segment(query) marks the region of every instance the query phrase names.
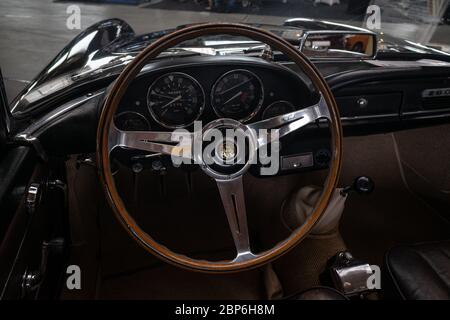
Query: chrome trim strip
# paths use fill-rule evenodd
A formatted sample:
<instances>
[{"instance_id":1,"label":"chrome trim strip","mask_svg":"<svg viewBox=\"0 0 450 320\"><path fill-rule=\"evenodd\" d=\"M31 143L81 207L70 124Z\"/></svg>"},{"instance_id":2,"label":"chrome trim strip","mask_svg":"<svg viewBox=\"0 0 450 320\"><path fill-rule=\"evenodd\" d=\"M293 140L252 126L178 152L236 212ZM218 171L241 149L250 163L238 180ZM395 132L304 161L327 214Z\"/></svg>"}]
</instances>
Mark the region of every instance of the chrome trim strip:
<instances>
[{"instance_id":1,"label":"chrome trim strip","mask_svg":"<svg viewBox=\"0 0 450 320\"><path fill-rule=\"evenodd\" d=\"M413 115L426 115L430 114L430 115L438 113L448 113L450 112L450 108L444 108L440 109L424 110L415 111L403 112L402 115L412 116Z\"/></svg>"},{"instance_id":2,"label":"chrome trim strip","mask_svg":"<svg viewBox=\"0 0 450 320\"><path fill-rule=\"evenodd\" d=\"M342 122L343 121L347 121L364 120L375 119L392 118L396 117L400 118L400 114L396 113L390 113L388 114L373 115L363 116L345 117L341 117Z\"/></svg>"},{"instance_id":3,"label":"chrome trim strip","mask_svg":"<svg viewBox=\"0 0 450 320\"><path fill-rule=\"evenodd\" d=\"M101 90L96 92L88 94L84 96L71 101L55 109L51 112L47 114L37 121L32 124L23 131L18 133L14 136L13 141L21 143L31 144L37 153L40 158L45 161L48 161L48 156L39 140L35 134L42 130L50 123L61 116L81 105L88 101L97 97L105 92L105 90Z\"/></svg>"},{"instance_id":4,"label":"chrome trim strip","mask_svg":"<svg viewBox=\"0 0 450 320\"><path fill-rule=\"evenodd\" d=\"M26 137L27 140L34 138L37 132L41 130L49 123L60 117L68 112L85 103L99 96L105 92L105 90L101 90L83 96L69 102L55 109L49 113L44 116L40 119L32 124L23 131L17 134L14 139L21 137Z\"/></svg>"},{"instance_id":5,"label":"chrome trim strip","mask_svg":"<svg viewBox=\"0 0 450 320\"><path fill-rule=\"evenodd\" d=\"M21 142L27 144L31 144L35 150L37 154L43 161L47 162L48 160L48 156L39 140L35 137L31 136L26 136L25 134L23 135L19 135L15 137L14 136L14 141Z\"/></svg>"}]
</instances>

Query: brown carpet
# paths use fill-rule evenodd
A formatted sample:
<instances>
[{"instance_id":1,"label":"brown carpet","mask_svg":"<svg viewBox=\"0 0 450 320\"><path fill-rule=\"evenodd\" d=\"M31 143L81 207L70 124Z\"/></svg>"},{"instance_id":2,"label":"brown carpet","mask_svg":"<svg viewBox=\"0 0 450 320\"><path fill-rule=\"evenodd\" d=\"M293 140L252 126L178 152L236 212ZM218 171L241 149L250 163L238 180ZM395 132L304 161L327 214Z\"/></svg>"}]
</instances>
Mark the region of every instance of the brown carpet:
<instances>
[{"instance_id":1,"label":"brown carpet","mask_svg":"<svg viewBox=\"0 0 450 320\"><path fill-rule=\"evenodd\" d=\"M103 299L196 299L265 299L266 295L261 271L257 270L241 273L222 275L205 274L183 270L166 264L163 264L158 266L127 275L122 275L115 277L108 277L103 279L98 298Z\"/></svg>"},{"instance_id":2,"label":"brown carpet","mask_svg":"<svg viewBox=\"0 0 450 320\"><path fill-rule=\"evenodd\" d=\"M327 261L338 252L347 249L340 235L336 233L331 235L325 236L308 237L302 241L299 245L282 257L273 263L274 269L278 276L283 287L285 297L321 284L319 276L325 271Z\"/></svg>"},{"instance_id":3,"label":"brown carpet","mask_svg":"<svg viewBox=\"0 0 450 320\"><path fill-rule=\"evenodd\" d=\"M450 238L450 226L439 214L436 210L427 204L423 200L406 188L401 176L398 160L396 156L394 141L391 134L384 134L371 136L347 138L344 143L344 162L342 178L347 185L353 177L364 174L372 177L375 182L375 190L370 196L360 196L353 193L347 201L341 225L341 232L346 244L357 258L364 259L372 263L381 265L386 250L397 244L446 239Z\"/></svg>"},{"instance_id":4,"label":"brown carpet","mask_svg":"<svg viewBox=\"0 0 450 320\"><path fill-rule=\"evenodd\" d=\"M284 290L285 295L319 284L319 275L324 269L327 260L337 252L347 247L357 258L366 260L371 263L381 264L385 250L396 244L449 238L450 228L435 207L428 204L412 190L406 186L402 178L393 138L391 134L346 138L344 142L344 161L340 185L348 185L358 175L369 175L374 179L376 186L374 193L366 197L353 194L348 199L341 226L342 238L337 234L321 239L307 238L298 246L273 264ZM92 280L88 292L83 296L88 298L115 299L129 298L144 299L243 299L266 298L264 275L261 270L225 275L202 274L179 269L163 263L136 244L117 222L105 201L99 188L95 169L83 167L76 171L72 165L70 180L72 188L71 197L73 235L77 242L71 262L82 266ZM187 179L175 171L166 176L163 184L160 178L145 173L136 181L131 173L121 173L117 178L124 183L122 191L138 221L164 243L172 246L181 252L221 259L232 254L233 246L216 185L199 171ZM249 218L255 248L261 250L270 246L286 236L279 219L279 210L281 203L289 193L304 185L317 184L323 177L323 172L264 179L257 179L250 176L245 180ZM406 153L405 161L422 174L428 174L422 164L413 162L420 160ZM437 180L438 175L434 174L431 180L442 186L447 186L447 180ZM401 153L411 149L400 144ZM413 186L422 185L419 180Z\"/></svg>"}]
</instances>

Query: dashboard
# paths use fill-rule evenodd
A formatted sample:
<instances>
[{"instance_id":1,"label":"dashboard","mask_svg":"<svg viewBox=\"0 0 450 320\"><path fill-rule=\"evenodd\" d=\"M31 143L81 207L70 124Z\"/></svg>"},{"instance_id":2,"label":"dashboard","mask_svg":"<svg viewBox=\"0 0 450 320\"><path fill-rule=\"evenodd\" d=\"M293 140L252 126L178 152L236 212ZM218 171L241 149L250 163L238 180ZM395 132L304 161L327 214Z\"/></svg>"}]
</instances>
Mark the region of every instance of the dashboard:
<instances>
[{"instance_id":1,"label":"dashboard","mask_svg":"<svg viewBox=\"0 0 450 320\"><path fill-rule=\"evenodd\" d=\"M317 102L318 97L308 80L293 64L272 62L246 56L200 57L194 56L154 60L144 68L129 86L119 104L114 121L118 129L132 131L148 130L161 131L171 131L175 128L184 128L193 132L193 121L198 120L204 125L218 118L227 117L250 123L311 105ZM316 66L324 76L330 87L338 104L345 135L362 135L388 132L449 122L450 116L450 64L431 62L388 62L393 66L385 66L388 61L315 62ZM78 93L51 111L42 115L17 134L17 139L38 140L47 153L53 155L77 154L95 152L97 125L109 82L99 88L90 86L84 94ZM326 168L330 157L329 137L326 124L316 123L281 139L280 161L281 173L285 173ZM147 168L171 167L170 159L156 157L140 151L118 149L117 160L136 171Z\"/></svg>"},{"instance_id":2,"label":"dashboard","mask_svg":"<svg viewBox=\"0 0 450 320\"><path fill-rule=\"evenodd\" d=\"M201 121L203 126L218 118L230 118L245 123L250 123L284 114L310 106L318 101L319 96L299 73L281 64L266 61L260 58L242 57L237 58L229 57L208 59L204 57L194 58L177 65L173 61L154 64L148 69L143 71L130 85L120 103L114 119L117 129L128 131L171 131L182 127L193 132L194 121ZM288 137L282 138L280 156L281 170L285 171L326 167L331 156L327 137L320 142L316 138L314 145L309 145L304 151L305 143L298 145L298 136L306 133L301 130ZM142 151L117 149L114 156L121 163L132 168L139 161L139 168L149 167L164 168L172 165L170 157L154 156ZM262 166L254 165L254 174L259 175Z\"/></svg>"},{"instance_id":3,"label":"dashboard","mask_svg":"<svg viewBox=\"0 0 450 320\"><path fill-rule=\"evenodd\" d=\"M194 59L188 63L176 66L172 63L166 66L162 63L142 73L129 87L120 104L115 117L115 125L122 130L171 130L179 128L191 128L195 121L202 121L204 125L218 118L229 118L246 123L276 116L306 107L314 103L314 94L298 74L280 64L269 63L261 59L254 58L238 59L214 59L208 60L203 57L201 62Z\"/></svg>"}]
</instances>

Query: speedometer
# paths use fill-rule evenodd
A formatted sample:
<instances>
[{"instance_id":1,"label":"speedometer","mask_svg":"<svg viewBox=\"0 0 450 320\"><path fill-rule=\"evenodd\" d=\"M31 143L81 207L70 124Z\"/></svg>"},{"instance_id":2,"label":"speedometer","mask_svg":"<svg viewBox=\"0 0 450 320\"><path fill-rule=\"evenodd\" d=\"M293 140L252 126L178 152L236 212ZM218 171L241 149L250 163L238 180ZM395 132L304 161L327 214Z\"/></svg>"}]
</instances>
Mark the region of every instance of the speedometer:
<instances>
[{"instance_id":1,"label":"speedometer","mask_svg":"<svg viewBox=\"0 0 450 320\"><path fill-rule=\"evenodd\" d=\"M231 118L236 120L245 121L251 119L260 109L263 103L264 97L264 91L262 82L255 74L247 70L233 70L226 73L219 78L214 85L211 94L211 99L213 108L219 117Z\"/></svg>"},{"instance_id":2,"label":"speedometer","mask_svg":"<svg viewBox=\"0 0 450 320\"><path fill-rule=\"evenodd\" d=\"M186 74L182 73L170 73L162 76L155 80L149 88L147 95L147 102L149 110L153 118L161 125L168 128L176 128L185 127L190 125L199 118L203 111L205 103L205 97L203 89L196 79Z\"/></svg>"}]
</instances>

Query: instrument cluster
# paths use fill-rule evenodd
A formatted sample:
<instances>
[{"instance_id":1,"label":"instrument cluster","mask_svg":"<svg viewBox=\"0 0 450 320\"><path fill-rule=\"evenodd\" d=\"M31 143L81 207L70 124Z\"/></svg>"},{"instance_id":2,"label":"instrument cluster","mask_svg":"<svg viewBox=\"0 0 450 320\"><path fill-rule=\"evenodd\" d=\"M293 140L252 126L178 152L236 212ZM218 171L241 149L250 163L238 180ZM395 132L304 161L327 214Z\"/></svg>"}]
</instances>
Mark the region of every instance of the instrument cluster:
<instances>
[{"instance_id":1,"label":"instrument cluster","mask_svg":"<svg viewBox=\"0 0 450 320\"><path fill-rule=\"evenodd\" d=\"M114 121L117 129L127 131L172 131L179 128L184 128L190 132L194 131L193 123L198 120L202 122L202 126L221 118L228 118L247 123L252 123L284 114L310 106L317 101L317 95L297 70L284 64L269 62L259 58L202 57L171 61L166 60L155 62L132 81L125 92L118 107ZM174 166L171 158L142 150L117 148L114 152L114 158L117 163L132 169L137 174L146 168L161 175ZM280 155L282 159L289 156L312 154L311 146L298 145L304 141L293 136L285 138ZM252 168L254 174L258 175L259 165ZM317 149L325 149L321 143ZM192 169L183 167L183 171Z\"/></svg>"},{"instance_id":2,"label":"instrument cluster","mask_svg":"<svg viewBox=\"0 0 450 320\"><path fill-rule=\"evenodd\" d=\"M243 122L256 121L273 117L296 110L308 105L307 88L301 81L282 78L277 74L268 70L261 71L256 68L247 68L240 66L232 67L228 66L224 68L181 68L159 73L155 76L141 79L132 92L124 97L124 103L120 106L115 118L115 124L120 130L137 131L185 128L190 127L197 119L208 122L218 118L229 118ZM294 77L292 71L283 70Z\"/></svg>"}]
</instances>

